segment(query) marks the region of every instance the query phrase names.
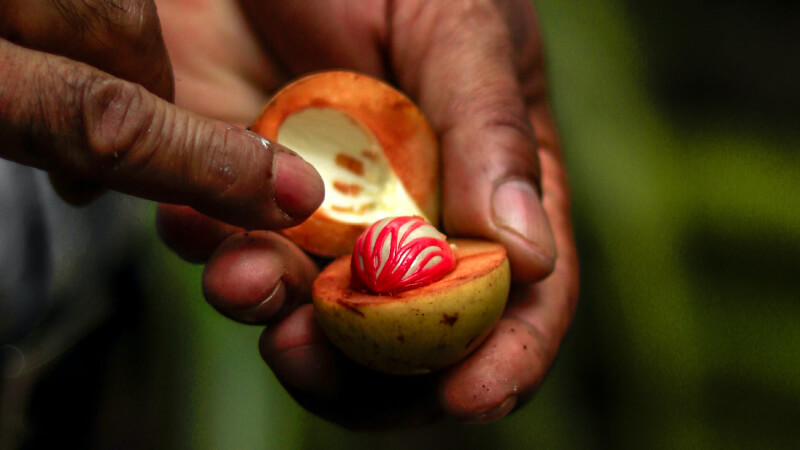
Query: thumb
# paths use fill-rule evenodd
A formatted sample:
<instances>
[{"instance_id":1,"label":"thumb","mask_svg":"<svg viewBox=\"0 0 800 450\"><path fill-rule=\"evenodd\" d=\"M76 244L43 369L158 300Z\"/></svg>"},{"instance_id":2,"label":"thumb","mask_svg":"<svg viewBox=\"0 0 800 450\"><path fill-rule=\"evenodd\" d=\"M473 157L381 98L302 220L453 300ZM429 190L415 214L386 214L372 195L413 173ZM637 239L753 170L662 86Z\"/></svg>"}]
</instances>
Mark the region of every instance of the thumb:
<instances>
[{"instance_id":1,"label":"thumb","mask_svg":"<svg viewBox=\"0 0 800 450\"><path fill-rule=\"evenodd\" d=\"M314 168L288 149L248 131L195 115L174 106L139 85L124 81L87 65L62 57L30 50L0 39L0 80L3 86L0 93L0 156L50 171L65 173L111 189L162 202L188 205L210 216L241 227L266 229L292 226L303 220L318 207L325 192L322 181Z\"/></svg>"},{"instance_id":2,"label":"thumb","mask_svg":"<svg viewBox=\"0 0 800 450\"><path fill-rule=\"evenodd\" d=\"M450 2L447 6L427 4L425 8L404 8L405 3L398 3L393 15L395 35L392 40L399 81L418 101L439 135L443 154L443 222L448 233L485 238L500 242L507 248L515 281L531 281L543 278L553 270L556 253L553 234L541 201L539 181L540 170L533 128L529 118L514 62L514 45L500 12L489 2Z\"/></svg>"}]
</instances>

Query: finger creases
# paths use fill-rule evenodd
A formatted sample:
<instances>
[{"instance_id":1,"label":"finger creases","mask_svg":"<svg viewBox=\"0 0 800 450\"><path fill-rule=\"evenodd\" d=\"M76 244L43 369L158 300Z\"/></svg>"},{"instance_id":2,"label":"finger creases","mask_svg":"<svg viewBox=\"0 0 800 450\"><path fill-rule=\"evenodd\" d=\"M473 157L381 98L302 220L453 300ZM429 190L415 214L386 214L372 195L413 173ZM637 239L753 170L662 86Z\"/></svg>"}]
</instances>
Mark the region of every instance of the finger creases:
<instances>
[{"instance_id":1,"label":"finger creases","mask_svg":"<svg viewBox=\"0 0 800 450\"><path fill-rule=\"evenodd\" d=\"M0 76L5 88L0 91L0 105L14 105L14 109L0 107L0 131L5 145L0 150L0 156L49 170L55 170L103 187L166 203L188 205L205 214L228 223L250 229L272 229L296 225L309 216L322 201L325 186L314 168L291 151L256 134L229 124L205 118L181 109L150 93L140 85L119 79L85 64L62 57L28 49L0 40Z\"/></svg>"},{"instance_id":2,"label":"finger creases","mask_svg":"<svg viewBox=\"0 0 800 450\"><path fill-rule=\"evenodd\" d=\"M300 304L310 302L310 287L317 274L317 267L303 252L284 238L271 232L257 231L234 234L226 239L214 253L205 268L203 276L203 287L206 298L210 304L223 314L235 320L247 323L266 323L279 320L289 314Z\"/></svg>"},{"instance_id":3,"label":"finger creases","mask_svg":"<svg viewBox=\"0 0 800 450\"><path fill-rule=\"evenodd\" d=\"M0 7L0 35L20 45L63 56L92 65L118 77L141 84L160 97L171 101L174 96L174 84L171 65L162 36L159 20L153 0L84 0L80 1L64 0L10 0Z\"/></svg>"}]
</instances>

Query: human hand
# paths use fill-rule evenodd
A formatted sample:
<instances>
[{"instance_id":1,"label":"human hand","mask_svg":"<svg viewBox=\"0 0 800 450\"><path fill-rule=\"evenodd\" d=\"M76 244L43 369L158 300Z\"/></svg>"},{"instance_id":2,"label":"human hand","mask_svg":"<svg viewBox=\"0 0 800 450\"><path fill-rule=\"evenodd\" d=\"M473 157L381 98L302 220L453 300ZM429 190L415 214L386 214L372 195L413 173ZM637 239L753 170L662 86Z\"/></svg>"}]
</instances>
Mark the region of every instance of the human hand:
<instances>
[{"instance_id":1,"label":"human hand","mask_svg":"<svg viewBox=\"0 0 800 450\"><path fill-rule=\"evenodd\" d=\"M345 1L315 2L313 7L300 3L274 3L249 0L240 2L255 32L227 29L222 25L195 31L229 51L212 64L239 76L224 77L234 93L249 92L262 100L283 81L310 71L346 67L394 82L417 102L430 120L440 140L443 157L443 225L449 236L474 236L499 241L508 248L515 284L505 314L485 343L465 361L441 373L414 377L395 377L368 371L346 360L327 342L314 320L308 290L317 272L312 261L280 236L263 232L245 234L220 222L208 220L186 208L163 206L158 217L165 240L189 260L208 261L204 275L204 289L209 302L224 314L243 322L269 324L260 341L261 354L287 389L304 407L333 421L356 427L398 425L422 422L444 413L468 422L484 422L501 418L533 394L550 366L573 315L578 290L577 259L570 225L567 184L554 123L547 107L540 41L533 11L527 1L359 2L357 7ZM186 32L185 25L176 25L174 33L166 32L171 51L196 34ZM198 56L187 62L185 75L202 75L202 64ZM186 95L196 110L210 108L199 95ZM232 7L215 5L231 17L246 16ZM265 45L261 50L247 42L254 37ZM261 70L235 61L261 62ZM259 111L244 100L254 120ZM176 70L181 72L180 58L173 52ZM191 80L186 88L209 84ZM232 35L241 40L224 40Z\"/></svg>"},{"instance_id":2,"label":"human hand","mask_svg":"<svg viewBox=\"0 0 800 450\"><path fill-rule=\"evenodd\" d=\"M54 186L65 199L79 203L90 199L105 187L159 201L186 204L229 223L256 228L286 227L300 222L320 204L324 189L316 170L289 151L241 128L192 114L169 103L173 96L173 76L153 0L8 0L0 3L0 156L48 171Z\"/></svg>"}]
</instances>

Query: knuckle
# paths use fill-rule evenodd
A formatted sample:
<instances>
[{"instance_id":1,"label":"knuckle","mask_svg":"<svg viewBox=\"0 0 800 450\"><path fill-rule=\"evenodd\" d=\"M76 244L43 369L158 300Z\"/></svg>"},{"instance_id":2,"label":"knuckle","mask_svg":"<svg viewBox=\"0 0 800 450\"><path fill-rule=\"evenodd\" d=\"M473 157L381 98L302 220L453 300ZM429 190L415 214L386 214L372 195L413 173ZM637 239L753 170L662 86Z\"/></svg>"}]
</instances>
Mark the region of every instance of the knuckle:
<instances>
[{"instance_id":1,"label":"knuckle","mask_svg":"<svg viewBox=\"0 0 800 450\"><path fill-rule=\"evenodd\" d=\"M484 33L487 27L501 24L502 20L496 4L490 0L451 0L445 7L440 10L444 20L456 27L464 27L470 29L479 29Z\"/></svg>"},{"instance_id":2,"label":"knuckle","mask_svg":"<svg viewBox=\"0 0 800 450\"><path fill-rule=\"evenodd\" d=\"M538 179L540 172L537 149L537 137L532 124L526 112L525 107L519 96L509 93L508 95L486 96L486 103L480 104L481 127L487 135L495 136L496 141L502 152L496 152L495 156L507 162L505 166L514 168L517 173L525 173Z\"/></svg>"},{"instance_id":3,"label":"knuckle","mask_svg":"<svg viewBox=\"0 0 800 450\"><path fill-rule=\"evenodd\" d=\"M467 18L478 19L493 14L495 10L494 2L489 0L460 0L451 2L457 16L461 18Z\"/></svg>"},{"instance_id":4,"label":"knuckle","mask_svg":"<svg viewBox=\"0 0 800 450\"><path fill-rule=\"evenodd\" d=\"M89 152L88 168L97 170L118 169L123 165L138 166L144 163L149 157L142 143L150 131L155 118L155 110L142 86L116 79L102 78L88 82L83 93L82 104L84 126Z\"/></svg>"},{"instance_id":5,"label":"knuckle","mask_svg":"<svg viewBox=\"0 0 800 450\"><path fill-rule=\"evenodd\" d=\"M63 0L51 0L63 19L69 24L72 29L77 31L83 40L91 45L112 46L123 49L127 48L143 53L151 48L153 42L157 40L160 35L160 26L155 4L150 0L85 0L78 2Z\"/></svg>"},{"instance_id":6,"label":"knuckle","mask_svg":"<svg viewBox=\"0 0 800 450\"><path fill-rule=\"evenodd\" d=\"M104 7L103 17L107 23L114 31L116 38L130 46L136 52L142 54L150 50L154 42L160 35L160 26L154 3L150 1L134 0L101 0Z\"/></svg>"},{"instance_id":7,"label":"knuckle","mask_svg":"<svg viewBox=\"0 0 800 450\"><path fill-rule=\"evenodd\" d=\"M535 135L533 126L525 113L525 110L519 98L504 100L501 99L495 103L491 103L485 107L485 126L488 128L495 128L507 130L513 134L516 138L530 145L535 144Z\"/></svg>"},{"instance_id":8,"label":"knuckle","mask_svg":"<svg viewBox=\"0 0 800 450\"><path fill-rule=\"evenodd\" d=\"M410 2L390 2L389 16L395 18L403 28L411 28L437 34L441 38L456 42L463 41L458 37L467 32L483 34L487 32L487 26L491 29L496 29L495 25L501 23L501 17L497 7L492 0L444 0L435 2L414 1Z\"/></svg>"},{"instance_id":9,"label":"knuckle","mask_svg":"<svg viewBox=\"0 0 800 450\"><path fill-rule=\"evenodd\" d=\"M479 129L486 135L501 136L511 140L511 146L515 148L523 148L527 151L534 148L536 141L533 125L528 116L520 94L511 86L504 88L497 83L488 83L476 86L454 100L454 104L450 109L456 112L455 117L471 117L472 119L467 126Z\"/></svg>"},{"instance_id":10,"label":"knuckle","mask_svg":"<svg viewBox=\"0 0 800 450\"><path fill-rule=\"evenodd\" d=\"M102 8L102 16L107 22L113 26L124 30L128 30L138 36L150 26L152 26L155 17L151 2L138 0L101 0Z\"/></svg>"},{"instance_id":11,"label":"knuckle","mask_svg":"<svg viewBox=\"0 0 800 450\"><path fill-rule=\"evenodd\" d=\"M111 11L107 17L107 21L113 30L113 41L121 50L119 60L116 65L116 69L141 83L155 93L169 100L174 99L174 86L172 76L172 68L165 50L162 35L160 22L154 2L138 0L103 0ZM140 67L149 67L145 72Z\"/></svg>"},{"instance_id":12,"label":"knuckle","mask_svg":"<svg viewBox=\"0 0 800 450\"><path fill-rule=\"evenodd\" d=\"M203 162L197 167L205 172L198 174L204 182L210 185L217 185L221 192L223 193L231 189L236 183L235 168L231 167L229 151L229 137L230 129L222 124L210 124L202 127L206 129L200 134L202 142L198 142L199 146L204 147Z\"/></svg>"}]
</instances>

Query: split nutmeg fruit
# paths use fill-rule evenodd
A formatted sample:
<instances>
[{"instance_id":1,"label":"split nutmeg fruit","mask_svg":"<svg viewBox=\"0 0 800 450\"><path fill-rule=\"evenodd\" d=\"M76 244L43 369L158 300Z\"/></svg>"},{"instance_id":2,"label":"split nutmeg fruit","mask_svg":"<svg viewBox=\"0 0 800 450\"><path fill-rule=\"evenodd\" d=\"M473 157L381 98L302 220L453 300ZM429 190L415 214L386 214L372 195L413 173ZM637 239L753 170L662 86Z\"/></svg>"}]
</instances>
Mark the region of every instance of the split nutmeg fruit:
<instances>
[{"instance_id":1,"label":"split nutmeg fruit","mask_svg":"<svg viewBox=\"0 0 800 450\"><path fill-rule=\"evenodd\" d=\"M292 149L316 167L325 182L326 196L321 206L305 223L282 232L303 249L321 256L337 256L315 280L312 290L316 318L332 343L354 361L379 371L402 375L425 373L452 365L470 354L489 334L504 310L510 286L510 270L504 246L494 242L456 239L448 241L436 228L439 214L439 152L437 140L424 116L406 96L381 81L356 73L336 71L319 73L297 80L278 92L265 108L252 129Z\"/></svg>"},{"instance_id":2,"label":"split nutmeg fruit","mask_svg":"<svg viewBox=\"0 0 800 450\"><path fill-rule=\"evenodd\" d=\"M338 256L350 253L357 237L372 223L389 216L418 215L435 225L439 215L439 154L437 140L426 119L418 109L406 96L384 83L368 76L349 72L334 71L317 73L292 82L277 93L266 106L252 128L256 132L293 150L314 166L322 176L325 186L325 198L319 209L305 222L282 232L304 249L321 256Z\"/></svg>"}]
</instances>

